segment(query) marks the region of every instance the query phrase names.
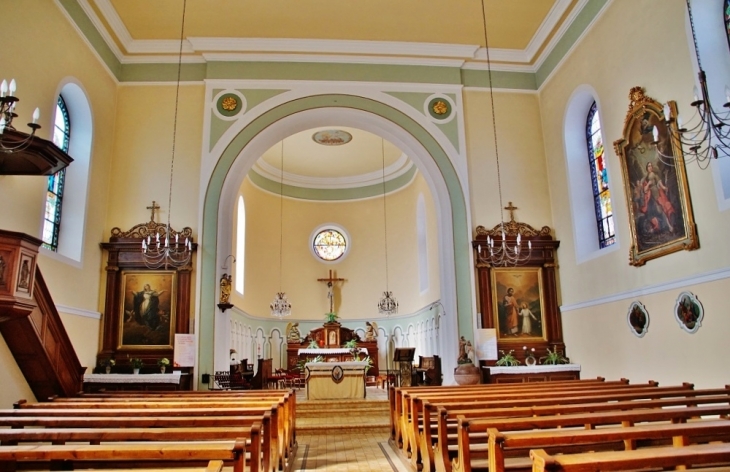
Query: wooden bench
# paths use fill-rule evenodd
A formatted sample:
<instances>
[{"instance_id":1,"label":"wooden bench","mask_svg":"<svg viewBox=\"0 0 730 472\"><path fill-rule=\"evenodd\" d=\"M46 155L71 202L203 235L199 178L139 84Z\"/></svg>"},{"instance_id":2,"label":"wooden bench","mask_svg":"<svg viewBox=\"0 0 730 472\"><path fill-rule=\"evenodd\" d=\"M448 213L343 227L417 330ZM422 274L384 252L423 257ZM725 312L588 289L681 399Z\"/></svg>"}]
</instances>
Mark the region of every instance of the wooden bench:
<instances>
[{"instance_id":1,"label":"wooden bench","mask_svg":"<svg viewBox=\"0 0 730 472\"><path fill-rule=\"evenodd\" d=\"M691 407L665 410L644 408L633 411L619 411L524 418L509 418L490 420L467 420L460 417L459 426L458 456L453 461L453 472L478 471L502 471L505 467L505 449L512 456L519 456L523 458L521 465L526 466L530 449L559 445L564 451L577 445L589 444L592 450L615 447L634 448L636 439L656 439L678 436L684 431L694 436L707 435L722 435L724 440L730 439L730 420L686 421L711 416L730 414L730 406L712 407ZM488 444L471 445L472 434L482 432L488 439ZM704 425L712 429L681 429L682 425ZM637 429L630 429L637 423L644 423ZM603 442L613 442L599 446ZM606 432L606 436L599 435Z\"/></svg>"},{"instance_id":2,"label":"wooden bench","mask_svg":"<svg viewBox=\"0 0 730 472\"><path fill-rule=\"evenodd\" d=\"M419 447L423 460L425 470L450 471L452 455L448 452L450 447L457 443L456 424L458 418L477 420L483 419L485 423L511 417L539 417L551 415L564 415L616 410L628 410L700 405L720 405L719 412L730 406L730 389L684 390L669 389L664 393L668 398L657 398L652 394L648 398L642 395L632 395L628 399L625 394L620 395L621 401L615 401L616 396L583 397L581 402L576 402L574 398L567 398L557 402L551 400L547 404L518 406L511 403L500 406L469 408L474 405L452 405L447 408L446 404L436 405L427 402L424 406L423 429L421 433ZM486 443L486 434L485 430L473 436L483 443Z\"/></svg>"},{"instance_id":3,"label":"wooden bench","mask_svg":"<svg viewBox=\"0 0 730 472\"><path fill-rule=\"evenodd\" d=\"M532 450L531 455L533 472L583 472L589 470L600 470L604 471L619 470L630 470L646 468L659 468L692 466L692 470L701 470L695 466L721 464L727 466L730 462L730 444L726 443L714 444L696 445L681 447L648 448L636 450L570 454L553 456L542 450Z\"/></svg>"},{"instance_id":4,"label":"wooden bench","mask_svg":"<svg viewBox=\"0 0 730 472\"><path fill-rule=\"evenodd\" d=\"M108 466L117 467L122 463L133 462L134 468L150 464L154 467L161 467L165 465L179 467L183 464L192 464L196 462L225 461L232 464L234 472L244 472L245 446L244 441L238 441L234 443L200 444L186 443L153 445L143 444L83 445L49 445L5 446L0 447L0 472L15 472L18 462L39 463L63 463L64 470L69 470L76 463L82 462L99 467Z\"/></svg>"},{"instance_id":5,"label":"wooden bench","mask_svg":"<svg viewBox=\"0 0 730 472\"><path fill-rule=\"evenodd\" d=\"M623 396L630 395L636 398L654 398L662 393L691 391L691 385L687 384L679 387L657 387L655 383L644 385L616 385L603 388L590 387L575 388L567 390L539 388L533 391L526 391L522 390L515 392L504 391L497 393L482 394L477 400L470 395L466 397L457 396L439 397L443 401L428 395L424 397L419 396L411 399L412 411L403 428L404 432L403 450L409 455L413 467L419 469L423 459L420 449L420 445L433 442L422 436L427 429L431 435L437 429L436 422L425 409L424 402L426 398L430 404L438 406L464 408L470 407L479 409L503 406L533 406L558 403L585 403L590 398L597 398L601 401L613 401Z\"/></svg>"}]
</instances>

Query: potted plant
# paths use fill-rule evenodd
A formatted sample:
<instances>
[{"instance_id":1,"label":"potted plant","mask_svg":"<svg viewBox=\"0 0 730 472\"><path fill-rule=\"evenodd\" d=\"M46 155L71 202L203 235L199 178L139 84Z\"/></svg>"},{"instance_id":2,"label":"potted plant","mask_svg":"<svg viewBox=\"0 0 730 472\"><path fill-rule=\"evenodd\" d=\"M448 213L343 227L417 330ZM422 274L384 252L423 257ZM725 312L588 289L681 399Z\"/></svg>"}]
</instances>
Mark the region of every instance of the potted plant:
<instances>
[{"instance_id":1,"label":"potted plant","mask_svg":"<svg viewBox=\"0 0 730 472\"><path fill-rule=\"evenodd\" d=\"M130 365L132 366L134 375L135 374L139 374L140 369L144 364L141 358L131 358L130 361Z\"/></svg>"},{"instance_id":2,"label":"potted plant","mask_svg":"<svg viewBox=\"0 0 730 472\"><path fill-rule=\"evenodd\" d=\"M337 313L333 312L331 312L325 314L326 323L333 323L337 322L338 317Z\"/></svg>"},{"instance_id":3,"label":"potted plant","mask_svg":"<svg viewBox=\"0 0 730 472\"><path fill-rule=\"evenodd\" d=\"M110 358L109 359L105 359L100 361L99 365L105 369L105 373L108 374L111 372L111 368L115 365L115 360Z\"/></svg>"},{"instance_id":4,"label":"potted plant","mask_svg":"<svg viewBox=\"0 0 730 472\"><path fill-rule=\"evenodd\" d=\"M357 361L359 356L359 350L357 347L357 340L355 339L351 339L345 343L343 347L349 350L353 357L353 360Z\"/></svg>"},{"instance_id":5,"label":"potted plant","mask_svg":"<svg viewBox=\"0 0 730 472\"><path fill-rule=\"evenodd\" d=\"M170 364L170 362L168 358L162 358L158 360L158 365L160 368L161 373L165 374L166 369Z\"/></svg>"},{"instance_id":6,"label":"potted plant","mask_svg":"<svg viewBox=\"0 0 730 472\"><path fill-rule=\"evenodd\" d=\"M568 364L570 359L564 357L556 348L555 351L551 351L550 348L547 348L547 355L540 358L541 363L545 365L549 365Z\"/></svg>"},{"instance_id":7,"label":"potted plant","mask_svg":"<svg viewBox=\"0 0 730 472\"><path fill-rule=\"evenodd\" d=\"M520 365L520 361L514 356L514 351L510 349L509 353L504 354L506 353L501 350L499 351L502 356L499 360L495 361L497 366L516 366Z\"/></svg>"}]
</instances>

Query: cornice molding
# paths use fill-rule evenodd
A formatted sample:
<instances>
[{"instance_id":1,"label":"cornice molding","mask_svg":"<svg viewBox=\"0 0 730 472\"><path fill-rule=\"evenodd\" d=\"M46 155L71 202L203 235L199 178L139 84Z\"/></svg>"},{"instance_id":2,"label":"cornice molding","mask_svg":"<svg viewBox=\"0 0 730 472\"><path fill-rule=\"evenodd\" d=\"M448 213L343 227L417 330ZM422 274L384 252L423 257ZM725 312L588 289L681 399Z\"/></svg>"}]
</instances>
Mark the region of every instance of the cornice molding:
<instances>
[{"instance_id":1,"label":"cornice molding","mask_svg":"<svg viewBox=\"0 0 730 472\"><path fill-rule=\"evenodd\" d=\"M563 37L573 22L590 0L578 0L578 2L574 8L570 11L565 21L561 25L545 47L542 54L537 59L534 64L535 70L539 69L558 43ZM586 32L591 29L593 22L590 24L575 42L573 46L581 42ZM594 22L599 17L604 10L602 9L600 13L594 18ZM565 56L570 55L567 52Z\"/></svg>"},{"instance_id":2,"label":"cornice molding","mask_svg":"<svg viewBox=\"0 0 730 472\"><path fill-rule=\"evenodd\" d=\"M316 63L327 63L387 65L423 66L432 67L442 67L461 68L466 62L462 59L412 58L404 57L370 56L332 55L318 54L262 54L254 53L250 54L238 53L202 53L204 62L263 62Z\"/></svg>"},{"instance_id":3,"label":"cornice molding","mask_svg":"<svg viewBox=\"0 0 730 472\"><path fill-rule=\"evenodd\" d=\"M532 62L548 37L570 6L573 0L557 0L540 26L524 51L528 58L528 62ZM573 17L568 16L554 36L561 36L565 31L564 26L572 22ZM571 14L582 9L583 5L579 4L576 5ZM553 49L548 45L543 50ZM580 0L585 3L586 0Z\"/></svg>"},{"instance_id":4,"label":"cornice molding","mask_svg":"<svg viewBox=\"0 0 730 472\"><path fill-rule=\"evenodd\" d=\"M82 309L63 305L59 304L55 304L56 308L59 313L67 314L85 317L100 320L102 316L100 312Z\"/></svg>"}]
</instances>

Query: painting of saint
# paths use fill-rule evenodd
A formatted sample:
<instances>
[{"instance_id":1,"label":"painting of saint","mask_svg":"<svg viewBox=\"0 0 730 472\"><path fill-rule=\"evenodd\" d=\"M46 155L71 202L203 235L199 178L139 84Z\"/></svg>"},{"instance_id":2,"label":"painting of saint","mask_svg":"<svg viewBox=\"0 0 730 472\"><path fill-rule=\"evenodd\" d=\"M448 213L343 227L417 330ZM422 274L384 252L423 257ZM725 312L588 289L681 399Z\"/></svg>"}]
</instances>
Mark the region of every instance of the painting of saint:
<instances>
[{"instance_id":1,"label":"painting of saint","mask_svg":"<svg viewBox=\"0 0 730 472\"><path fill-rule=\"evenodd\" d=\"M499 341L510 341L521 342L525 340L545 339L546 334L543 320L544 306L542 294L542 274L540 268L506 268L492 270L493 308L493 312L497 318L494 323Z\"/></svg>"},{"instance_id":2,"label":"painting of saint","mask_svg":"<svg viewBox=\"0 0 730 472\"><path fill-rule=\"evenodd\" d=\"M638 267L648 260L681 250L691 250L699 247L693 219L681 147L673 141L672 130L676 128L675 121L666 122L663 105L644 95L641 87L634 87L630 93L631 106L625 122L623 138L613 144L621 163L630 219L632 242L630 253L630 263ZM671 115L675 109L667 105L666 112Z\"/></svg>"},{"instance_id":3,"label":"painting of saint","mask_svg":"<svg viewBox=\"0 0 730 472\"><path fill-rule=\"evenodd\" d=\"M690 292L682 292L678 297L675 306L675 318L678 322L681 328L691 334L695 333L701 325L704 315L704 311L702 305L695 295Z\"/></svg>"},{"instance_id":4,"label":"painting of saint","mask_svg":"<svg viewBox=\"0 0 730 472\"><path fill-rule=\"evenodd\" d=\"M163 347L172 346L175 314L174 303L174 290L176 275L174 271L125 271L122 275L122 310L120 316L120 337L119 348L128 347Z\"/></svg>"}]
</instances>

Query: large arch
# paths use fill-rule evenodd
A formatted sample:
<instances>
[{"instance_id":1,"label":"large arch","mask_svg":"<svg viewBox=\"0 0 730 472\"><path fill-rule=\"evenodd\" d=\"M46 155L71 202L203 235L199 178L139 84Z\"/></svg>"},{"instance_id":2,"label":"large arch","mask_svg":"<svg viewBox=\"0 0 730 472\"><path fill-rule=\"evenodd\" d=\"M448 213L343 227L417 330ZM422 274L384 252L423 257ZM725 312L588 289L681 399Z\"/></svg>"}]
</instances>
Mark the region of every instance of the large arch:
<instances>
[{"instance_id":1,"label":"large arch","mask_svg":"<svg viewBox=\"0 0 730 472\"><path fill-rule=\"evenodd\" d=\"M414 119L396 108L373 99L343 94L322 94L297 98L280 104L260 114L232 137L218 158L205 187L200 235L198 291L199 295L197 323L198 343L198 372L202 374L213 370L215 341L217 334L215 315L217 268L225 254L218 254L218 248L230 244L231 232L222 230L223 215L230 215L234 205L236 191L247 171L266 149L287 136L304 129L315 127L326 121L331 124L334 118L340 125L357 127L376 134L394 143L412 158L421 171L436 197L440 234L441 294L446 314L443 327L441 353L451 345L448 341L462 335L472 339L474 327L469 219L465 192L449 157L436 138ZM456 361L447 356L444 360L444 372L448 374Z\"/></svg>"}]
</instances>

